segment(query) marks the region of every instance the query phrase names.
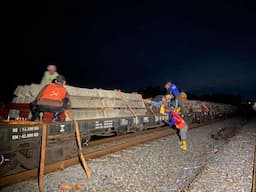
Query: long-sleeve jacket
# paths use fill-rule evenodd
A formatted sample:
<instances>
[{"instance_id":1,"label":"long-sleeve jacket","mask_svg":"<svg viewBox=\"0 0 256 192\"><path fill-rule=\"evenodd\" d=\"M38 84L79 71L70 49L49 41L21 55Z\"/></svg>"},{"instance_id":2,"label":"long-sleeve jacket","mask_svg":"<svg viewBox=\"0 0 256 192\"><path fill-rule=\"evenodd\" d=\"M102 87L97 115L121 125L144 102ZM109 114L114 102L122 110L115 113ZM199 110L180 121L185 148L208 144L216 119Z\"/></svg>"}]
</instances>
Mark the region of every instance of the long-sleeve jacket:
<instances>
[{"instance_id":1,"label":"long-sleeve jacket","mask_svg":"<svg viewBox=\"0 0 256 192\"><path fill-rule=\"evenodd\" d=\"M40 84L43 86L47 85L51 83L52 83L53 80L56 79L59 74L56 72L55 72L52 74L51 74L47 71L45 71Z\"/></svg>"},{"instance_id":2,"label":"long-sleeve jacket","mask_svg":"<svg viewBox=\"0 0 256 192\"><path fill-rule=\"evenodd\" d=\"M171 85L169 89L169 91L174 95L172 96L177 97L180 93L179 89L177 88L175 84L171 84Z\"/></svg>"}]
</instances>

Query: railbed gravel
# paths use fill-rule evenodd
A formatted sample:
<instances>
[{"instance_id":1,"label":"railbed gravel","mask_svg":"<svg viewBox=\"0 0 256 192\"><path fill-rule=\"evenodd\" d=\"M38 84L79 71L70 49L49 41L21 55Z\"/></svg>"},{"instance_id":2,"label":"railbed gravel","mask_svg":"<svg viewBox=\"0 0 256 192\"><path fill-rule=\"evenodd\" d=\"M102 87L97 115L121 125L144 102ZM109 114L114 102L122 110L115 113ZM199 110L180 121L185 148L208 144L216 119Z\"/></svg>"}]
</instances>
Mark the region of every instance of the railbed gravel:
<instances>
[{"instance_id":1,"label":"railbed gravel","mask_svg":"<svg viewBox=\"0 0 256 192\"><path fill-rule=\"evenodd\" d=\"M170 192L179 191L193 182L206 168L211 159L216 155L221 154L222 149L229 145L237 147L235 143L231 145L233 139L213 138L212 135L216 135L221 130L226 127L233 127L241 123L241 118L232 118L196 129L189 130L188 135L188 151L184 152L179 148L177 135L173 135L139 145L111 154L95 159L89 160L88 164L92 172L92 179L85 184L80 191L97 192L157 192ZM49 192L62 191L57 188L59 184L74 184L82 180L86 180L86 176L81 165L75 165L61 171L45 175L45 191ZM37 180L30 180L13 185L2 189L3 192L16 191L38 191ZM242 172L240 178L244 176L247 177L247 173ZM223 162L224 166L229 164L230 158L228 162ZM245 156L245 161L240 163L249 163ZM244 145L248 143L244 137ZM239 155L243 155L246 153L240 153ZM236 166L240 166L239 161ZM248 150L245 145L244 147L247 151ZM244 130L247 130L246 125ZM195 182L194 187L197 187ZM253 122L254 127L256 123ZM244 171L248 171L246 168Z\"/></svg>"},{"instance_id":2,"label":"railbed gravel","mask_svg":"<svg viewBox=\"0 0 256 192\"><path fill-rule=\"evenodd\" d=\"M251 192L252 188L252 179L254 157L254 153L256 142L256 120L254 120L244 126L243 129L238 130L238 132L227 145L224 146L223 150L222 150L214 156L200 175L190 186L188 191L193 192Z\"/></svg>"}]
</instances>

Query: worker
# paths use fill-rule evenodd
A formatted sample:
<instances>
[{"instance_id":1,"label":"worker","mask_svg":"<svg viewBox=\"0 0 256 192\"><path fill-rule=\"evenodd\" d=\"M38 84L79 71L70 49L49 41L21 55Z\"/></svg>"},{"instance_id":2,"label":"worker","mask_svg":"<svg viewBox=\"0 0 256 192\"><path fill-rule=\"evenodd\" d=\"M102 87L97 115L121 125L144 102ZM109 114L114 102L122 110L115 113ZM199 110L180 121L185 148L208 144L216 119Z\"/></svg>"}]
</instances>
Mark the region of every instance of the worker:
<instances>
[{"instance_id":1,"label":"worker","mask_svg":"<svg viewBox=\"0 0 256 192\"><path fill-rule=\"evenodd\" d=\"M180 112L184 102L187 98L186 94L185 93L185 92L179 90L176 85L172 83L169 81L167 82L166 82L164 86L165 88L169 93L169 94L173 95L174 99L174 103L170 102L176 112Z\"/></svg>"},{"instance_id":2,"label":"worker","mask_svg":"<svg viewBox=\"0 0 256 192\"><path fill-rule=\"evenodd\" d=\"M171 101L172 97L172 96L168 94L169 95L158 95L151 99L144 99L144 103L150 104L150 106L155 107L160 107L163 103L167 103Z\"/></svg>"},{"instance_id":3,"label":"worker","mask_svg":"<svg viewBox=\"0 0 256 192\"><path fill-rule=\"evenodd\" d=\"M32 114L31 121L35 121L39 116L40 112L50 112L54 113L54 115L52 121L60 121L60 116L62 112L66 109L71 107L71 104L68 93L64 86L66 82L64 76L60 75L58 75L54 83L51 83L47 85L41 90L36 99L34 102L30 103L30 109Z\"/></svg>"},{"instance_id":4,"label":"worker","mask_svg":"<svg viewBox=\"0 0 256 192\"><path fill-rule=\"evenodd\" d=\"M47 67L47 71L45 71L40 84L42 85L43 88L44 86L49 84L53 82L59 74L58 75L57 69L55 65L48 65Z\"/></svg>"},{"instance_id":5,"label":"worker","mask_svg":"<svg viewBox=\"0 0 256 192\"><path fill-rule=\"evenodd\" d=\"M168 115L169 119L170 120L166 122L169 126L173 127L175 124L175 128L178 130L179 136L180 141L179 141L181 149L185 151L187 150L187 139L188 125L184 119L176 112L175 111L173 107L168 107L168 109L166 109L166 105L163 104L160 108L160 113L164 115Z\"/></svg>"}]
</instances>

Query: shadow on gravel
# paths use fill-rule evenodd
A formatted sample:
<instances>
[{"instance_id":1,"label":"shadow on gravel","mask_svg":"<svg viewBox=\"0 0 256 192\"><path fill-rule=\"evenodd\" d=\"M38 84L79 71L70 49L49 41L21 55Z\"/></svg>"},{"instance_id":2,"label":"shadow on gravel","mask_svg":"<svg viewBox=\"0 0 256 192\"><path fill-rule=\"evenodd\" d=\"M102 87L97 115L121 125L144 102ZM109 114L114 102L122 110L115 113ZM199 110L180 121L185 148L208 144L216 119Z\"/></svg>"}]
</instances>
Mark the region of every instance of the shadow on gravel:
<instances>
[{"instance_id":1,"label":"shadow on gravel","mask_svg":"<svg viewBox=\"0 0 256 192\"><path fill-rule=\"evenodd\" d=\"M227 126L223 128L220 129L216 134L212 134L211 137L212 138L216 140L227 140L235 136L238 130L242 128L242 126L240 123L239 125L235 125Z\"/></svg>"}]
</instances>

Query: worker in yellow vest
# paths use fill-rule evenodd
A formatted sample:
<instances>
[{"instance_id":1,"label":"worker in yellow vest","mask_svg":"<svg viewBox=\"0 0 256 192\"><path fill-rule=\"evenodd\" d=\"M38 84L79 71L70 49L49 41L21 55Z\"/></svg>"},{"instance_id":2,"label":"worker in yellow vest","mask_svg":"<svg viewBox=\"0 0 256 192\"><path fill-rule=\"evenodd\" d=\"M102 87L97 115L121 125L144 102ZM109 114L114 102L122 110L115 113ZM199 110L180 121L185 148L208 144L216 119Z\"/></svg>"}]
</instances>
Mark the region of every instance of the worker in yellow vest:
<instances>
[{"instance_id":1,"label":"worker in yellow vest","mask_svg":"<svg viewBox=\"0 0 256 192\"><path fill-rule=\"evenodd\" d=\"M57 69L55 65L48 65L47 67L47 71L45 71L40 84L42 85L42 87L51 83L53 83L53 82L57 77L59 75L57 71Z\"/></svg>"}]
</instances>

